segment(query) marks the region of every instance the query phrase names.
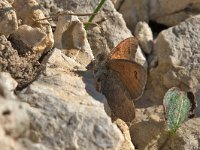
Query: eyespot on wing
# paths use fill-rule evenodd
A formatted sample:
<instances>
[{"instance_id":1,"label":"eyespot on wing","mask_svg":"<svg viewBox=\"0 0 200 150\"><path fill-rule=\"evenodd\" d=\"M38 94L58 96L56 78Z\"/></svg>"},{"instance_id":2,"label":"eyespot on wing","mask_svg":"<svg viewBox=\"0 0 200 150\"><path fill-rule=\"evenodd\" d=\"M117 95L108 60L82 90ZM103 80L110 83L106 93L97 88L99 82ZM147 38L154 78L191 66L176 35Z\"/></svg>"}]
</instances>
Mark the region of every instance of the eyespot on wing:
<instances>
[{"instance_id":1,"label":"eyespot on wing","mask_svg":"<svg viewBox=\"0 0 200 150\"><path fill-rule=\"evenodd\" d=\"M111 69L117 72L118 73L120 78L122 82L127 88L129 92L132 99L135 100L139 99L142 95L146 84L147 78L147 74L145 69L139 64L138 63L127 60L121 59L113 59L108 62L109 69Z\"/></svg>"},{"instance_id":2,"label":"eyespot on wing","mask_svg":"<svg viewBox=\"0 0 200 150\"><path fill-rule=\"evenodd\" d=\"M135 56L137 49L138 45L138 41L135 37L132 37L128 38L119 43L115 48L114 47L110 53L110 59L121 59L132 60L136 57Z\"/></svg>"}]
</instances>

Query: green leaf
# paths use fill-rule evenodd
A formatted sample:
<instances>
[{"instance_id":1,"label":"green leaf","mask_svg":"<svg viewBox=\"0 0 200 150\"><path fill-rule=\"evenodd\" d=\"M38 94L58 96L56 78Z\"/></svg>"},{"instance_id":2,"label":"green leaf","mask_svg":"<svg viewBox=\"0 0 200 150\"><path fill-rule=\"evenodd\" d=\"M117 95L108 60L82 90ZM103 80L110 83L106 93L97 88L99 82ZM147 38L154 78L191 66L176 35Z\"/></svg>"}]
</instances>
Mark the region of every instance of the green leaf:
<instances>
[{"instance_id":1,"label":"green leaf","mask_svg":"<svg viewBox=\"0 0 200 150\"><path fill-rule=\"evenodd\" d=\"M187 93L182 91L181 92L179 88L174 87L170 89L166 92L166 93L163 100L163 104L165 109L165 113L167 121L167 127L169 132L173 134L173 133L177 132L176 131L187 118L188 118L190 110L191 110L191 104L190 100L187 96Z\"/></svg>"}]
</instances>

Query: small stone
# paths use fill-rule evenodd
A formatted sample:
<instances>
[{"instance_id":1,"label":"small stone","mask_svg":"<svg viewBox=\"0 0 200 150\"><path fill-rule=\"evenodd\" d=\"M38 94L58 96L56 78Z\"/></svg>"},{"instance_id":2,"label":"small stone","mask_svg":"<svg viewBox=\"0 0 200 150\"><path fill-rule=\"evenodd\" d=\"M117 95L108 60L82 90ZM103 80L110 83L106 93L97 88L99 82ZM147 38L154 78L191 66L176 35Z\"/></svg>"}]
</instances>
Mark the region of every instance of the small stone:
<instances>
[{"instance_id":1,"label":"small stone","mask_svg":"<svg viewBox=\"0 0 200 150\"><path fill-rule=\"evenodd\" d=\"M9 38L10 41L12 41L12 44L14 48L18 50L19 54L24 54L28 52L29 51L41 51L41 45L44 41L46 37L46 33L45 33L39 28L33 28L30 26L26 25L23 25L19 26L18 30L15 31Z\"/></svg>"},{"instance_id":2,"label":"small stone","mask_svg":"<svg viewBox=\"0 0 200 150\"><path fill-rule=\"evenodd\" d=\"M120 150L135 150L135 148L131 140L129 129L128 125L122 120L120 119L116 119L114 122L118 127L121 131L124 137L124 139L125 139L123 144L122 145Z\"/></svg>"},{"instance_id":3,"label":"small stone","mask_svg":"<svg viewBox=\"0 0 200 150\"><path fill-rule=\"evenodd\" d=\"M151 29L147 23L145 22L138 22L135 28L135 30L134 34L138 40L142 50L144 53L149 54L152 52L153 46L153 35Z\"/></svg>"},{"instance_id":4,"label":"small stone","mask_svg":"<svg viewBox=\"0 0 200 150\"><path fill-rule=\"evenodd\" d=\"M1 17L0 22L0 35L5 35L6 37L8 36L16 30L18 29L18 25L17 20L16 13L10 3L6 0L1 0L0 3L0 19Z\"/></svg>"},{"instance_id":5,"label":"small stone","mask_svg":"<svg viewBox=\"0 0 200 150\"><path fill-rule=\"evenodd\" d=\"M0 72L0 85L1 89L0 90L1 90L3 94L2 96L7 97L10 95L13 95L14 93L14 91L17 86L17 82L13 79L9 73L5 72Z\"/></svg>"},{"instance_id":6,"label":"small stone","mask_svg":"<svg viewBox=\"0 0 200 150\"><path fill-rule=\"evenodd\" d=\"M36 28L35 31L39 30L37 28L41 29L40 30L40 35L41 37L41 32L43 32L43 34L46 34L37 46L34 47L36 48L31 50L35 51L39 54L45 53L47 52L53 47L54 41L52 30L50 24L47 20L43 19L45 18L45 16L41 8L36 0L25 0L27 1L21 0L15 0L13 4L13 6L16 11L18 19L21 19L22 21L22 25L27 25L33 27L31 28Z\"/></svg>"}]
</instances>

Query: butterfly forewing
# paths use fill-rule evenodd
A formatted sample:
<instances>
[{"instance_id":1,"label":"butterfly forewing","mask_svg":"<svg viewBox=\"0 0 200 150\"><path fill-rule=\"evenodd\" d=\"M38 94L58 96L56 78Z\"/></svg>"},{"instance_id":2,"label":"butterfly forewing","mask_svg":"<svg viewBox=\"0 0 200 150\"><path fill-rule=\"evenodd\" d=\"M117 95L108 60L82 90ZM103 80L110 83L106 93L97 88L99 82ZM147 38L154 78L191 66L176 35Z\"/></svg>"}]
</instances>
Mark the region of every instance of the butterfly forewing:
<instances>
[{"instance_id":1,"label":"butterfly forewing","mask_svg":"<svg viewBox=\"0 0 200 150\"><path fill-rule=\"evenodd\" d=\"M108 65L110 69L114 70L115 71L119 74L119 77L128 90L132 99L135 100L137 100L143 93L145 86L147 78L146 70L140 65L136 63L131 61L125 60L113 59L115 60L110 60Z\"/></svg>"},{"instance_id":2,"label":"butterfly forewing","mask_svg":"<svg viewBox=\"0 0 200 150\"><path fill-rule=\"evenodd\" d=\"M132 37L128 38L119 43L111 52L110 55L110 59L119 59L134 60L138 45L138 42L136 38Z\"/></svg>"}]
</instances>

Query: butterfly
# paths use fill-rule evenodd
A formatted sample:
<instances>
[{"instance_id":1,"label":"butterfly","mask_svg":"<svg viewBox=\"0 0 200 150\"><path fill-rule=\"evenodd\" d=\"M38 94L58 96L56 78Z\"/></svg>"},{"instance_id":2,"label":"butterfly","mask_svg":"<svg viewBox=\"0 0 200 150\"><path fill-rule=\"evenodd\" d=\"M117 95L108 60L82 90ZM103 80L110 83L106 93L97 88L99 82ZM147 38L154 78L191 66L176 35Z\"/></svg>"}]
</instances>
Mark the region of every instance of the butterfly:
<instances>
[{"instance_id":1,"label":"butterfly","mask_svg":"<svg viewBox=\"0 0 200 150\"><path fill-rule=\"evenodd\" d=\"M103 93L107 99L109 105L114 116L123 120L126 122L131 122L135 117L135 108L133 102L140 98L143 93L146 84L147 78L147 73L143 66L134 61L136 54L138 45L138 41L135 37L131 37L126 39L121 42L109 53L102 53L97 56L95 65L94 74L97 81L97 90Z\"/></svg>"}]
</instances>

